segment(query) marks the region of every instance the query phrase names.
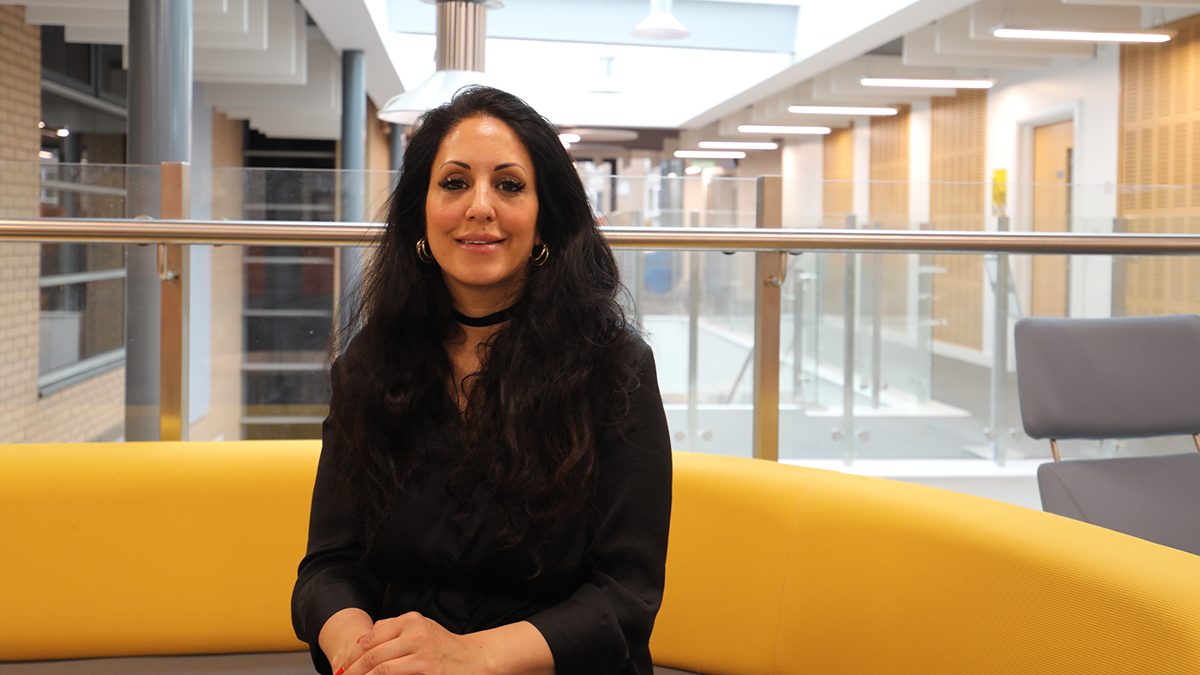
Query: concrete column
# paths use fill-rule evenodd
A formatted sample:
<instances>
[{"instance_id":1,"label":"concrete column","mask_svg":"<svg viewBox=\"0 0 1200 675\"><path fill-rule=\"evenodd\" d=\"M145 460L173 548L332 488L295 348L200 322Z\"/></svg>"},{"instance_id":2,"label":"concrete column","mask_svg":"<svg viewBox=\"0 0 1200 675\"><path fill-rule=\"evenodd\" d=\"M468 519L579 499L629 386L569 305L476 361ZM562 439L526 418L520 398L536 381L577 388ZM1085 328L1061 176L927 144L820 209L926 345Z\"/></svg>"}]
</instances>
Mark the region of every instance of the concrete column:
<instances>
[{"instance_id":1,"label":"concrete column","mask_svg":"<svg viewBox=\"0 0 1200 675\"><path fill-rule=\"evenodd\" d=\"M406 144L403 125L391 123L391 133L389 137L390 149L390 170L397 172L402 168L403 162L403 154L406 148Z\"/></svg>"},{"instance_id":2,"label":"concrete column","mask_svg":"<svg viewBox=\"0 0 1200 675\"><path fill-rule=\"evenodd\" d=\"M366 168L366 139L367 97L364 53L359 50L345 50L342 54L342 80L341 169L341 221L346 222L361 222L364 215L365 205L365 180L363 172ZM355 247L342 247L340 251L339 284L341 291L339 301L339 322L341 327L348 327L349 313L354 305L353 297L361 276L362 264L362 249Z\"/></svg>"},{"instance_id":3,"label":"concrete column","mask_svg":"<svg viewBox=\"0 0 1200 675\"><path fill-rule=\"evenodd\" d=\"M147 169L130 168L127 178L127 218L143 215L158 218L161 212L157 165L165 161L190 161L193 61L192 0L129 0L128 162L132 165L150 165ZM157 273L157 252L154 246L129 245L126 256L126 400L125 439L132 441L159 440L160 280Z\"/></svg>"}]
</instances>

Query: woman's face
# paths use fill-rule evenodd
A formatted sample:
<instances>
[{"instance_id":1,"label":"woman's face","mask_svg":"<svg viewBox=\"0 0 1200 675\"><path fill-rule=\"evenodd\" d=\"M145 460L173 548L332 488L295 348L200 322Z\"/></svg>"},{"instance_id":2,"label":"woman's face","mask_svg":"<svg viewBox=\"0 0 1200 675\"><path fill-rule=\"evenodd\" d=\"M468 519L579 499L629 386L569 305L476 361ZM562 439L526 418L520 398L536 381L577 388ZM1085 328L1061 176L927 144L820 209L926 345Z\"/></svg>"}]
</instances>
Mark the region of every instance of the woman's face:
<instances>
[{"instance_id":1,"label":"woman's face","mask_svg":"<svg viewBox=\"0 0 1200 675\"><path fill-rule=\"evenodd\" d=\"M532 247L537 239L536 225L538 213L534 166L524 145L507 124L492 117L473 117L460 122L443 139L433 163L426 204L426 234L430 252L442 270L444 280L457 310L472 316L494 312L507 307L522 289Z\"/></svg>"}]
</instances>

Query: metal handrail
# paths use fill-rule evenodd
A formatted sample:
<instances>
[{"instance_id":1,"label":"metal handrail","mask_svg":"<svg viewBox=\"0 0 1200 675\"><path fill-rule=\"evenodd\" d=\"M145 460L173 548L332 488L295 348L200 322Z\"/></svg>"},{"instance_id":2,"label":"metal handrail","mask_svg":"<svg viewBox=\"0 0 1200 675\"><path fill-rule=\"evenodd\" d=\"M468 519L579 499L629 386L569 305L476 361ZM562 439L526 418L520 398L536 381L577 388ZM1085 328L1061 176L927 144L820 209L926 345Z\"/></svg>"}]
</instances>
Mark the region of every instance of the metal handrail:
<instances>
[{"instance_id":1,"label":"metal handrail","mask_svg":"<svg viewBox=\"0 0 1200 675\"><path fill-rule=\"evenodd\" d=\"M874 252L1137 255L1200 255L1200 235L1111 233L888 230L688 228L607 226L600 228L613 248L651 250L784 251L857 251ZM0 240L45 241L83 241L152 244L306 245L352 246L375 244L382 233L383 225L371 223L320 223L309 221L142 220L111 219L0 219Z\"/></svg>"}]
</instances>

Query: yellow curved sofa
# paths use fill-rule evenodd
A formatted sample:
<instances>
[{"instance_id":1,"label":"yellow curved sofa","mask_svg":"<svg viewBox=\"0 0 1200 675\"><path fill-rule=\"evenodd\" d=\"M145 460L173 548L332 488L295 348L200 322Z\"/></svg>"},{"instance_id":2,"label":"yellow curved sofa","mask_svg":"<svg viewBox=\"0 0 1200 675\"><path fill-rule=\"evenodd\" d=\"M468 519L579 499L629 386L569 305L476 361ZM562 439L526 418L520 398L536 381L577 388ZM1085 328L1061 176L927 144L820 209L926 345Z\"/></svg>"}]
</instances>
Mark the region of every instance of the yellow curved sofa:
<instances>
[{"instance_id":1,"label":"yellow curved sofa","mask_svg":"<svg viewBox=\"0 0 1200 675\"><path fill-rule=\"evenodd\" d=\"M847 673L1200 673L1200 557L1041 512L920 486L751 460L677 453L666 595L652 641L656 664L711 675L774 675ZM288 604L296 566L303 552L318 442L259 442L0 445L0 579L0 662L118 656L296 651L304 647L291 633Z\"/></svg>"}]
</instances>

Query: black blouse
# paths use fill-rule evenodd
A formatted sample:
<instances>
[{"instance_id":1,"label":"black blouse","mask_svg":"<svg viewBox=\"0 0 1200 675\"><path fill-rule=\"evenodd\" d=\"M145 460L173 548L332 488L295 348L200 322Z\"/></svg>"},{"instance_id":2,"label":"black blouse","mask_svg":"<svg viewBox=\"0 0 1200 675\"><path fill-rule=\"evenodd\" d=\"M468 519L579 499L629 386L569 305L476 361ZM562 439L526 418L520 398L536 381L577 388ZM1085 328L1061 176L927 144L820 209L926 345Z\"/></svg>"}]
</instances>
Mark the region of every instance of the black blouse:
<instances>
[{"instance_id":1,"label":"black blouse","mask_svg":"<svg viewBox=\"0 0 1200 675\"><path fill-rule=\"evenodd\" d=\"M377 620L416 610L454 633L464 634L527 620L545 637L553 656L557 675L652 674L648 640L662 598L671 498L671 451L652 352L639 338L636 357L639 385L632 395L630 411L623 419L597 424L597 487L590 510L559 526L542 551L542 573L535 576L536 565L525 546L501 546L495 537L504 524L497 515L483 510L455 518L460 503L446 491L444 471L432 467L412 495L398 498L368 555L348 520L330 468L336 442L327 419L312 504L307 555L302 560L292 600L293 624L298 637L309 644L316 670L328 674L332 670L317 642L320 629L332 614L349 607L361 608Z\"/></svg>"}]
</instances>

